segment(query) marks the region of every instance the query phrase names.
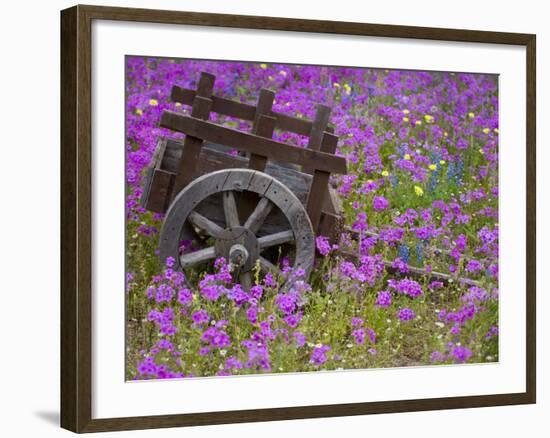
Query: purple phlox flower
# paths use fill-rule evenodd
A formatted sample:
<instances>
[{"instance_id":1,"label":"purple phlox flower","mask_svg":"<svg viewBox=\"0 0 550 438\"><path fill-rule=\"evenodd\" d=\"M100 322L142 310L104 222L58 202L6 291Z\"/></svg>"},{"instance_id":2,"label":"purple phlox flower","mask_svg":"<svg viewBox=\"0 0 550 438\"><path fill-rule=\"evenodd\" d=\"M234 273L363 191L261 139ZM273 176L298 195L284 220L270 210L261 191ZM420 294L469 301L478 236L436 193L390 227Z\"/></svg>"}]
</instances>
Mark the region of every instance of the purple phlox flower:
<instances>
[{"instance_id":1,"label":"purple phlox flower","mask_svg":"<svg viewBox=\"0 0 550 438\"><path fill-rule=\"evenodd\" d=\"M192 319L194 324L197 325L202 325L209 322L210 318L206 310L202 309L200 309L192 314Z\"/></svg>"},{"instance_id":2,"label":"purple phlox flower","mask_svg":"<svg viewBox=\"0 0 550 438\"><path fill-rule=\"evenodd\" d=\"M185 288L178 290L178 302L182 305L187 306L191 304L193 300L193 295L190 289L186 288Z\"/></svg>"},{"instance_id":3,"label":"purple phlox flower","mask_svg":"<svg viewBox=\"0 0 550 438\"><path fill-rule=\"evenodd\" d=\"M365 341L366 334L364 329L360 328L361 329L356 329L352 331L352 335L354 338L356 344L358 345L362 345L366 342Z\"/></svg>"},{"instance_id":4,"label":"purple phlox flower","mask_svg":"<svg viewBox=\"0 0 550 438\"><path fill-rule=\"evenodd\" d=\"M409 297L414 298L423 295L422 287L416 281L406 278L405 279L399 280L392 279L388 280L388 286L393 289L402 294L408 295Z\"/></svg>"},{"instance_id":5,"label":"purple phlox flower","mask_svg":"<svg viewBox=\"0 0 550 438\"><path fill-rule=\"evenodd\" d=\"M405 274L408 273L409 269L407 263L405 263L400 257L396 257L398 258L395 258L391 265L393 269L397 269L401 274Z\"/></svg>"},{"instance_id":6,"label":"purple phlox flower","mask_svg":"<svg viewBox=\"0 0 550 438\"><path fill-rule=\"evenodd\" d=\"M470 359L470 358L473 354L471 350L466 347L462 346L455 346L452 350L451 354L454 358L456 362L463 363L464 363Z\"/></svg>"},{"instance_id":7,"label":"purple phlox flower","mask_svg":"<svg viewBox=\"0 0 550 438\"><path fill-rule=\"evenodd\" d=\"M295 314L286 315L283 319L286 324L291 328L295 328L301 320L302 318L302 312L299 312Z\"/></svg>"},{"instance_id":8,"label":"purple phlox flower","mask_svg":"<svg viewBox=\"0 0 550 438\"><path fill-rule=\"evenodd\" d=\"M391 292L390 292L386 290L383 290L378 293L377 298L375 304L376 305L383 308L386 308L390 306L392 302L392 297Z\"/></svg>"},{"instance_id":9,"label":"purple phlox flower","mask_svg":"<svg viewBox=\"0 0 550 438\"><path fill-rule=\"evenodd\" d=\"M483 264L476 260L469 260L466 266L466 271L473 273L477 272L483 269Z\"/></svg>"},{"instance_id":10,"label":"purple phlox flower","mask_svg":"<svg viewBox=\"0 0 550 438\"><path fill-rule=\"evenodd\" d=\"M297 331L293 333L293 337L295 338L296 344L297 347L301 347L305 344L307 340L304 334L298 331Z\"/></svg>"},{"instance_id":11,"label":"purple phlox flower","mask_svg":"<svg viewBox=\"0 0 550 438\"><path fill-rule=\"evenodd\" d=\"M462 301L471 303L476 302L481 302L486 301L489 297L489 295L485 289L475 286L473 286L468 289L468 293L464 294L461 298Z\"/></svg>"},{"instance_id":12,"label":"purple phlox flower","mask_svg":"<svg viewBox=\"0 0 550 438\"><path fill-rule=\"evenodd\" d=\"M498 336L499 332L499 330L497 326L492 326L486 334L484 338L488 340L496 336Z\"/></svg>"},{"instance_id":13,"label":"purple phlox flower","mask_svg":"<svg viewBox=\"0 0 550 438\"><path fill-rule=\"evenodd\" d=\"M205 342L209 342L212 347L221 348L228 347L231 345L231 341L229 337L226 332L215 327L209 327L202 333L201 340Z\"/></svg>"},{"instance_id":14,"label":"purple phlox flower","mask_svg":"<svg viewBox=\"0 0 550 438\"><path fill-rule=\"evenodd\" d=\"M375 196L373 199L373 207L376 211L380 211L384 210L389 207L389 202L385 197L381 196Z\"/></svg>"},{"instance_id":15,"label":"purple phlox flower","mask_svg":"<svg viewBox=\"0 0 550 438\"><path fill-rule=\"evenodd\" d=\"M319 253L324 256L328 255L332 250L337 248L336 244L335 246L331 245L327 237L322 236L318 236L317 238L316 236L316 246Z\"/></svg>"},{"instance_id":16,"label":"purple phlox flower","mask_svg":"<svg viewBox=\"0 0 550 438\"><path fill-rule=\"evenodd\" d=\"M400 320L403 321L409 321L415 318L416 314L412 309L408 308L404 308L399 310L397 315Z\"/></svg>"},{"instance_id":17,"label":"purple phlox flower","mask_svg":"<svg viewBox=\"0 0 550 438\"><path fill-rule=\"evenodd\" d=\"M328 360L327 353L327 352L331 350L331 347L327 345L320 345L315 347L310 357L310 363L318 367L322 365Z\"/></svg>"}]
</instances>

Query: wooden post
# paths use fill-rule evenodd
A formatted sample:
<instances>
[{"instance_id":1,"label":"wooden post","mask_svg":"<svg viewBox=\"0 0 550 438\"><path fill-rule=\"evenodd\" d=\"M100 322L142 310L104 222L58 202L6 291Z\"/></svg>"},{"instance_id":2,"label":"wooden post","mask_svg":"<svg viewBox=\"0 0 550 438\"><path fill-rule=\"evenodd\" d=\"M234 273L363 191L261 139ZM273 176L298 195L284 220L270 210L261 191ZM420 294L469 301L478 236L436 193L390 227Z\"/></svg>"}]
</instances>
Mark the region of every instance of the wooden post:
<instances>
[{"instance_id":1,"label":"wooden post","mask_svg":"<svg viewBox=\"0 0 550 438\"><path fill-rule=\"evenodd\" d=\"M261 89L252 128L252 133L262 137L272 138L276 119L271 116L274 99L274 92L267 89ZM251 153L250 155L249 168L254 170L263 171L267 162L267 157Z\"/></svg>"},{"instance_id":2,"label":"wooden post","mask_svg":"<svg viewBox=\"0 0 550 438\"><path fill-rule=\"evenodd\" d=\"M329 119L330 118L331 108L322 104L318 104L316 108L316 113L315 117L313 121L312 128L309 137L307 148L318 151L321 147L323 140L323 136L325 131L327 131ZM304 166L303 172L313 174L314 169L308 166Z\"/></svg>"},{"instance_id":3,"label":"wooden post","mask_svg":"<svg viewBox=\"0 0 550 438\"><path fill-rule=\"evenodd\" d=\"M330 172L315 169L313 172L313 178L307 200L307 211L309 215L315 234L320 223L321 211L325 201L325 198L328 192L328 185L330 176ZM320 147L322 153L323 152L334 154L337 145L338 137L325 131Z\"/></svg>"},{"instance_id":4,"label":"wooden post","mask_svg":"<svg viewBox=\"0 0 550 438\"><path fill-rule=\"evenodd\" d=\"M201 151L203 140L199 138L190 136L186 136L184 142L182 154L178 165L178 169L172 192L172 198L193 179ZM195 97L193 101L191 116L205 120L208 120L212 104L212 93L215 80L215 76L208 73L202 72L200 78Z\"/></svg>"},{"instance_id":5,"label":"wooden post","mask_svg":"<svg viewBox=\"0 0 550 438\"><path fill-rule=\"evenodd\" d=\"M271 116L272 112L272 107L274 100L274 92L267 89L261 89L257 105L252 128L252 133L261 137L272 139L275 126L276 118ZM241 204L239 209L239 213L243 220L246 220L254 210L259 200L258 195L248 192L241 197ZM248 165L248 168L253 170L264 171L267 163L267 157L254 153L250 153Z\"/></svg>"}]
</instances>

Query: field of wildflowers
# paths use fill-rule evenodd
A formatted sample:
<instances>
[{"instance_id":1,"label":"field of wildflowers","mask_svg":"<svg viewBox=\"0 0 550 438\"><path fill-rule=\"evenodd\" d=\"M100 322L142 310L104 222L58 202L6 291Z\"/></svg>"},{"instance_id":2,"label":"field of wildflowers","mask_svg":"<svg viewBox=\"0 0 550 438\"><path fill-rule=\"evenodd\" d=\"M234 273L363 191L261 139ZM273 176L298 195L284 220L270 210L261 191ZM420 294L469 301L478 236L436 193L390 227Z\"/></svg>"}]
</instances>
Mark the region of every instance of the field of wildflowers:
<instances>
[{"instance_id":1,"label":"field of wildflowers","mask_svg":"<svg viewBox=\"0 0 550 438\"><path fill-rule=\"evenodd\" d=\"M190 60L126 57L126 93L127 270L126 287L127 319L127 380L409 366L498 361L498 78L492 75ZM280 278L256 275L255 285L248 291L233 283L226 263L219 259L212 270L185 272L173 271L174 260L158 260L158 235L163 218L140 207L144 169L150 162L159 136L180 136L157 126L163 110L188 111L187 107L170 102L170 90L174 84L194 89L201 70L216 74L214 94L254 104L261 88L270 88L277 94L273 110L312 119L317 102L332 107L331 123L340 139L337 153L347 158L349 175L332 177L331 183L342 199L348 233L343 233L337 245L318 235L316 242L319 255L313 274L306 280L284 268L289 264L283 256L279 261L284 273L298 277L291 289L280 291ZM304 147L306 138L276 131L275 138ZM250 123L213 117L225 125L249 131ZM438 279L434 272L450 275L451 280ZM357 258L342 257L342 252L355 253Z\"/></svg>"}]
</instances>

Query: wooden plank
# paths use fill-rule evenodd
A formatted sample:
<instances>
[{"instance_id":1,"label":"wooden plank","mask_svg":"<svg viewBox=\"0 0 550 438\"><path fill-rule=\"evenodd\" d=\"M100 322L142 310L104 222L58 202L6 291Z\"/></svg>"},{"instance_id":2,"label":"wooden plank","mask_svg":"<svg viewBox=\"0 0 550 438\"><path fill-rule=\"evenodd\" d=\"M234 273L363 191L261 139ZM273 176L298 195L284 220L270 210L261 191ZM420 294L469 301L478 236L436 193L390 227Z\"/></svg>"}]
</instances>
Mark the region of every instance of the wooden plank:
<instances>
[{"instance_id":1,"label":"wooden plank","mask_svg":"<svg viewBox=\"0 0 550 438\"><path fill-rule=\"evenodd\" d=\"M225 127L189 116L180 114L170 111L164 111L159 126L185 133L189 136L199 138L209 142L221 144L243 151L265 156L270 159L302 165L310 165L314 168L326 172L343 174L347 173L346 159L319 151L315 151L301 148Z\"/></svg>"},{"instance_id":2,"label":"wooden plank","mask_svg":"<svg viewBox=\"0 0 550 438\"><path fill-rule=\"evenodd\" d=\"M328 125L329 120L331 111L331 108L327 106L319 104L317 105L315 119L314 117L312 128L309 137L307 148L314 150L320 150L322 142L324 137L324 133ZM310 166L304 166L303 171L306 173L313 173L314 169ZM329 153L335 153L333 151Z\"/></svg>"},{"instance_id":3,"label":"wooden plank","mask_svg":"<svg viewBox=\"0 0 550 438\"><path fill-rule=\"evenodd\" d=\"M276 118L268 115L272 113L272 107L274 100L274 92L267 89L261 89L256 109L256 112L252 128L252 133L261 137L272 139L275 126ZM259 199L257 195L249 192L244 195L241 199L239 211L243 219L249 217L253 211ZM253 170L264 171L268 160L266 156L251 153L249 159L248 168Z\"/></svg>"},{"instance_id":4,"label":"wooden plank","mask_svg":"<svg viewBox=\"0 0 550 438\"><path fill-rule=\"evenodd\" d=\"M266 198L262 197L258 203L256 207L252 213L245 222L244 227L247 228L256 234L273 208L273 204Z\"/></svg>"},{"instance_id":5,"label":"wooden plank","mask_svg":"<svg viewBox=\"0 0 550 438\"><path fill-rule=\"evenodd\" d=\"M211 111L216 113L249 121L253 121L256 114L256 106L236 101L212 95L212 106ZM300 135L309 136L313 125L312 121L295 117L282 113L271 111L268 115L276 118L275 128L280 130L292 132ZM196 94L195 90L187 89L175 86L171 90L171 100L186 105L191 105Z\"/></svg>"},{"instance_id":6,"label":"wooden plank","mask_svg":"<svg viewBox=\"0 0 550 438\"><path fill-rule=\"evenodd\" d=\"M261 89L257 104L253 123L252 132L255 134L260 135L258 132L258 127L261 116L269 116L272 112L272 108L275 96L274 92L270 90L266 89Z\"/></svg>"},{"instance_id":7,"label":"wooden plank","mask_svg":"<svg viewBox=\"0 0 550 438\"><path fill-rule=\"evenodd\" d=\"M179 162L178 168L171 196L172 198L193 179L202 146L202 139L188 135L185 139L183 152ZM208 119L212 105L212 101L210 98L212 94L215 76L204 72L201 74L196 94L193 100L191 116L201 119Z\"/></svg>"},{"instance_id":8,"label":"wooden plank","mask_svg":"<svg viewBox=\"0 0 550 438\"><path fill-rule=\"evenodd\" d=\"M252 133L259 136L271 139L272 138L276 120L274 117L269 116L272 112L272 107L274 100L274 92L267 89L261 89L259 97L252 129ZM250 154L249 168L256 170L263 171L267 162L267 157L253 153Z\"/></svg>"},{"instance_id":9,"label":"wooden plank","mask_svg":"<svg viewBox=\"0 0 550 438\"><path fill-rule=\"evenodd\" d=\"M313 180L310 189L307 202L307 211L313 226L314 231L317 232L321 217L321 212L328 192L330 173L316 168L313 173ZM322 140L320 146L325 153L333 154L336 149L338 137L332 134L325 132Z\"/></svg>"},{"instance_id":10,"label":"wooden plank","mask_svg":"<svg viewBox=\"0 0 550 438\"><path fill-rule=\"evenodd\" d=\"M275 123L275 118L269 116L261 115L258 120L256 132L252 132L257 135L262 137L271 139L273 134ZM267 157L253 153L251 153L250 158L249 164L249 168L254 170L263 171L267 163Z\"/></svg>"},{"instance_id":11,"label":"wooden plank","mask_svg":"<svg viewBox=\"0 0 550 438\"><path fill-rule=\"evenodd\" d=\"M252 105L235 101L221 97L212 95L212 106L211 111L220 114L245 120L253 121L256 113L256 107ZM171 93L171 99L172 101L191 106L196 94L196 90L187 89L176 86L173 86Z\"/></svg>"},{"instance_id":12,"label":"wooden plank","mask_svg":"<svg viewBox=\"0 0 550 438\"><path fill-rule=\"evenodd\" d=\"M328 238L331 243L336 244L338 243L341 234L344 230L343 210L340 198L334 189L329 186L328 188L328 192L325 196L321 214L321 218L317 233Z\"/></svg>"},{"instance_id":13,"label":"wooden plank","mask_svg":"<svg viewBox=\"0 0 550 438\"><path fill-rule=\"evenodd\" d=\"M143 195L144 202L144 206L147 210L159 213L163 213L166 211L170 193L171 193L173 178L173 174L161 169L150 169L151 174L149 175L150 181L146 189L147 193Z\"/></svg>"},{"instance_id":14,"label":"wooden plank","mask_svg":"<svg viewBox=\"0 0 550 438\"><path fill-rule=\"evenodd\" d=\"M225 191L222 195L223 203L223 207L225 216L226 228L232 227L236 227L240 226L239 216L234 194L234 191Z\"/></svg>"},{"instance_id":15,"label":"wooden plank","mask_svg":"<svg viewBox=\"0 0 550 438\"><path fill-rule=\"evenodd\" d=\"M204 230L209 236L213 237L217 237L224 229L204 216L200 214L193 210L188 216L188 220L192 225L201 230Z\"/></svg>"},{"instance_id":16,"label":"wooden plank","mask_svg":"<svg viewBox=\"0 0 550 438\"><path fill-rule=\"evenodd\" d=\"M260 237L258 241L261 250L271 247L294 241L294 234L292 230L287 230L279 232Z\"/></svg>"},{"instance_id":17,"label":"wooden plank","mask_svg":"<svg viewBox=\"0 0 550 438\"><path fill-rule=\"evenodd\" d=\"M214 247L207 247L209 248L202 249L191 253L187 253L180 256L180 267L185 268L190 267L196 264L202 263L215 258L215 251Z\"/></svg>"},{"instance_id":18,"label":"wooden plank","mask_svg":"<svg viewBox=\"0 0 550 438\"><path fill-rule=\"evenodd\" d=\"M313 120L313 126L311 127L311 131L309 135L309 140L307 144L308 149L312 149L316 151L321 150L321 144L323 141L323 135L327 128L331 110L329 106L323 105L317 105L315 113L315 117Z\"/></svg>"}]
</instances>

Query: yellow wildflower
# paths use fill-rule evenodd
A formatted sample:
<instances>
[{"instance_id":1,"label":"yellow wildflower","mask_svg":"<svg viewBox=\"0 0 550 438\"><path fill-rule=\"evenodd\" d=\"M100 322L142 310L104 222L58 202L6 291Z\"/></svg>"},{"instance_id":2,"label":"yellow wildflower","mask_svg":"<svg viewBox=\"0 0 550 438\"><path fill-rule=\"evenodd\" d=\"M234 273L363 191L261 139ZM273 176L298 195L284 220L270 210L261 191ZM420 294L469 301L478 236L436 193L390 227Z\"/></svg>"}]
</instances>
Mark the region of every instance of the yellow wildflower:
<instances>
[{"instance_id":1,"label":"yellow wildflower","mask_svg":"<svg viewBox=\"0 0 550 438\"><path fill-rule=\"evenodd\" d=\"M423 189L419 186L414 186L414 190L416 195L419 196L423 196L424 193Z\"/></svg>"},{"instance_id":2,"label":"yellow wildflower","mask_svg":"<svg viewBox=\"0 0 550 438\"><path fill-rule=\"evenodd\" d=\"M427 123L429 123L433 122L434 118L434 117L428 114L426 114L425 116L424 114L424 118Z\"/></svg>"},{"instance_id":3,"label":"yellow wildflower","mask_svg":"<svg viewBox=\"0 0 550 438\"><path fill-rule=\"evenodd\" d=\"M420 125L423 123L419 120L416 120L415 123L416 125Z\"/></svg>"},{"instance_id":4,"label":"yellow wildflower","mask_svg":"<svg viewBox=\"0 0 550 438\"><path fill-rule=\"evenodd\" d=\"M435 171L437 169L437 165L435 164L431 164L428 166L430 170Z\"/></svg>"},{"instance_id":5,"label":"yellow wildflower","mask_svg":"<svg viewBox=\"0 0 550 438\"><path fill-rule=\"evenodd\" d=\"M263 63L261 64L260 65L261 69L265 69L267 68L267 64Z\"/></svg>"},{"instance_id":6,"label":"yellow wildflower","mask_svg":"<svg viewBox=\"0 0 550 438\"><path fill-rule=\"evenodd\" d=\"M287 75L287 72L283 70L282 70L278 72L280 73L279 74L283 76L284 77L288 76Z\"/></svg>"},{"instance_id":7,"label":"yellow wildflower","mask_svg":"<svg viewBox=\"0 0 550 438\"><path fill-rule=\"evenodd\" d=\"M381 172L382 176L385 177L389 176L389 172L386 170L385 170Z\"/></svg>"},{"instance_id":8,"label":"yellow wildflower","mask_svg":"<svg viewBox=\"0 0 550 438\"><path fill-rule=\"evenodd\" d=\"M405 160L410 160L411 158L410 154L405 154L404 157Z\"/></svg>"},{"instance_id":9,"label":"yellow wildflower","mask_svg":"<svg viewBox=\"0 0 550 438\"><path fill-rule=\"evenodd\" d=\"M446 131L443 133L444 137L448 137L448 133Z\"/></svg>"},{"instance_id":10,"label":"yellow wildflower","mask_svg":"<svg viewBox=\"0 0 550 438\"><path fill-rule=\"evenodd\" d=\"M445 160L440 160L440 164L443 165L446 163Z\"/></svg>"},{"instance_id":11,"label":"yellow wildflower","mask_svg":"<svg viewBox=\"0 0 550 438\"><path fill-rule=\"evenodd\" d=\"M481 148L480 147L479 152L483 155L485 153L483 149Z\"/></svg>"},{"instance_id":12,"label":"yellow wildflower","mask_svg":"<svg viewBox=\"0 0 550 438\"><path fill-rule=\"evenodd\" d=\"M407 109L405 109L401 112L403 112L403 114L407 115L411 112Z\"/></svg>"},{"instance_id":13,"label":"yellow wildflower","mask_svg":"<svg viewBox=\"0 0 550 438\"><path fill-rule=\"evenodd\" d=\"M340 86L341 85L337 82L334 82L333 85L335 88L339 88Z\"/></svg>"},{"instance_id":14,"label":"yellow wildflower","mask_svg":"<svg viewBox=\"0 0 550 438\"><path fill-rule=\"evenodd\" d=\"M349 95L351 92L351 86L349 84L345 83L343 86L343 88L344 88L347 95Z\"/></svg>"},{"instance_id":15,"label":"yellow wildflower","mask_svg":"<svg viewBox=\"0 0 550 438\"><path fill-rule=\"evenodd\" d=\"M494 132L498 134L499 133L499 129L498 128L494 128Z\"/></svg>"},{"instance_id":16,"label":"yellow wildflower","mask_svg":"<svg viewBox=\"0 0 550 438\"><path fill-rule=\"evenodd\" d=\"M176 107L178 107L178 109L181 105L181 103L177 102L176 103Z\"/></svg>"},{"instance_id":17,"label":"yellow wildflower","mask_svg":"<svg viewBox=\"0 0 550 438\"><path fill-rule=\"evenodd\" d=\"M136 109L135 113L140 116L144 113L143 112L142 110L138 108L139 109Z\"/></svg>"},{"instance_id":18,"label":"yellow wildflower","mask_svg":"<svg viewBox=\"0 0 550 438\"><path fill-rule=\"evenodd\" d=\"M409 118L407 117L403 117L403 122L409 122Z\"/></svg>"},{"instance_id":19,"label":"yellow wildflower","mask_svg":"<svg viewBox=\"0 0 550 438\"><path fill-rule=\"evenodd\" d=\"M487 127L483 129L483 133L488 134L490 131L491 130Z\"/></svg>"},{"instance_id":20,"label":"yellow wildflower","mask_svg":"<svg viewBox=\"0 0 550 438\"><path fill-rule=\"evenodd\" d=\"M469 112L468 114L469 118L474 118L475 116L476 115L472 112Z\"/></svg>"},{"instance_id":21,"label":"yellow wildflower","mask_svg":"<svg viewBox=\"0 0 550 438\"><path fill-rule=\"evenodd\" d=\"M158 101L155 99L150 99L149 104L152 106L156 106L158 105Z\"/></svg>"}]
</instances>

